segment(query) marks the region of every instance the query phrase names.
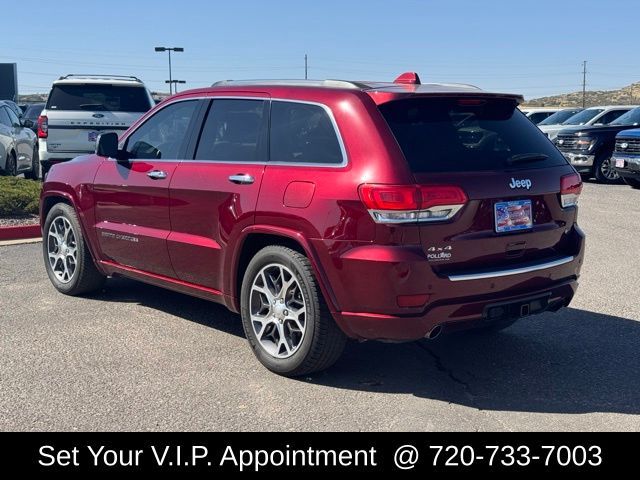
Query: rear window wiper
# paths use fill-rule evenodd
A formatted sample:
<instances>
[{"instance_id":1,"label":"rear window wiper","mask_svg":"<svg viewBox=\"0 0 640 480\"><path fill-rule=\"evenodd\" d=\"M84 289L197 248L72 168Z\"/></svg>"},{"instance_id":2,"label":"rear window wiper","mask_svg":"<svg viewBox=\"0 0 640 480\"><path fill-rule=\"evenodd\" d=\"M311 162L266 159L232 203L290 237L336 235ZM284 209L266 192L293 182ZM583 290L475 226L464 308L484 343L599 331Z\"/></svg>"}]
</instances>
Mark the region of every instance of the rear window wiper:
<instances>
[{"instance_id":1,"label":"rear window wiper","mask_svg":"<svg viewBox=\"0 0 640 480\"><path fill-rule=\"evenodd\" d=\"M525 163L530 162L543 161L549 158L549 156L545 154L539 153L524 153L518 154L513 155L506 160L509 165L512 165L518 163Z\"/></svg>"}]
</instances>

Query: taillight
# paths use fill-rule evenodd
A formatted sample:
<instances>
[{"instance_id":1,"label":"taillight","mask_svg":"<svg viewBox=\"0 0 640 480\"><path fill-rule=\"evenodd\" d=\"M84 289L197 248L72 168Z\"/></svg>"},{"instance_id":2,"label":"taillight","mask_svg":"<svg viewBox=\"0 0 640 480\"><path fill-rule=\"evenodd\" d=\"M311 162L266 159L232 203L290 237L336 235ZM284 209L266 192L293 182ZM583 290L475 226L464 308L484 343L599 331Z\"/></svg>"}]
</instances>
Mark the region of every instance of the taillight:
<instances>
[{"instance_id":1,"label":"taillight","mask_svg":"<svg viewBox=\"0 0 640 480\"><path fill-rule=\"evenodd\" d=\"M571 207L577 205L579 196L582 189L582 181L580 175L576 173L574 173L561 177L560 194L561 204L563 208Z\"/></svg>"},{"instance_id":2,"label":"taillight","mask_svg":"<svg viewBox=\"0 0 640 480\"><path fill-rule=\"evenodd\" d=\"M379 223L406 223L444 221L453 217L464 205L468 201L465 193L460 187L444 185L393 185L365 184L360 186L359 191L360 197L375 221Z\"/></svg>"},{"instance_id":3,"label":"taillight","mask_svg":"<svg viewBox=\"0 0 640 480\"><path fill-rule=\"evenodd\" d=\"M37 136L40 138L47 138L48 136L48 117L43 115L42 115L38 117L37 126Z\"/></svg>"}]
</instances>

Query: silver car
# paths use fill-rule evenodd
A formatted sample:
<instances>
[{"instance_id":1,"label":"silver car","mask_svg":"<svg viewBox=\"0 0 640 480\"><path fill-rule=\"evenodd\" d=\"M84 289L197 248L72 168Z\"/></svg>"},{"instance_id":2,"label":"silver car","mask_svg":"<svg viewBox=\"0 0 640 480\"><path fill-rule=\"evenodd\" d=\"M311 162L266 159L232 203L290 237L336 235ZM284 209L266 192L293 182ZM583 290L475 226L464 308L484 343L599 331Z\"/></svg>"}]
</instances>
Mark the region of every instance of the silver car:
<instances>
[{"instance_id":1,"label":"silver car","mask_svg":"<svg viewBox=\"0 0 640 480\"><path fill-rule=\"evenodd\" d=\"M23 122L9 106L4 101L0 101L0 172L6 175L14 176L24 172L25 178L38 179L40 176L40 164L38 154L38 144L36 134L29 128L25 126Z\"/></svg>"}]
</instances>

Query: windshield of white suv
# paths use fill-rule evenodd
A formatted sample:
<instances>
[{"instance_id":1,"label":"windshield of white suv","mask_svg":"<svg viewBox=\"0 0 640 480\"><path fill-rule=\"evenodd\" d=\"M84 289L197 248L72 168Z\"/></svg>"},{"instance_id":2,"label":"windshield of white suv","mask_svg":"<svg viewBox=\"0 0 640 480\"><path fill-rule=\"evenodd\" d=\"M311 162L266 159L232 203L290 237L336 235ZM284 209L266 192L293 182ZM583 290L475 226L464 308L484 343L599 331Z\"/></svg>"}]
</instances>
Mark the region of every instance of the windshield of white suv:
<instances>
[{"instance_id":1,"label":"windshield of white suv","mask_svg":"<svg viewBox=\"0 0 640 480\"><path fill-rule=\"evenodd\" d=\"M54 85L50 94L46 108L50 110L83 111L141 112L145 112L151 108L150 100L145 88L140 86L124 86L105 84L60 84Z\"/></svg>"},{"instance_id":2,"label":"windshield of white suv","mask_svg":"<svg viewBox=\"0 0 640 480\"><path fill-rule=\"evenodd\" d=\"M538 124L539 126L546 125L553 125L560 124L567 120L583 109L571 109L569 110L562 110L555 113L548 117Z\"/></svg>"},{"instance_id":3,"label":"windshield of white suv","mask_svg":"<svg viewBox=\"0 0 640 480\"><path fill-rule=\"evenodd\" d=\"M629 111L617 118L617 119L610 123L610 125L640 125L640 107Z\"/></svg>"},{"instance_id":4,"label":"windshield of white suv","mask_svg":"<svg viewBox=\"0 0 640 480\"><path fill-rule=\"evenodd\" d=\"M604 111L603 109L592 108L594 109L588 109L584 110L577 114L571 117L562 123L562 125L584 125L592 119L597 115Z\"/></svg>"}]
</instances>

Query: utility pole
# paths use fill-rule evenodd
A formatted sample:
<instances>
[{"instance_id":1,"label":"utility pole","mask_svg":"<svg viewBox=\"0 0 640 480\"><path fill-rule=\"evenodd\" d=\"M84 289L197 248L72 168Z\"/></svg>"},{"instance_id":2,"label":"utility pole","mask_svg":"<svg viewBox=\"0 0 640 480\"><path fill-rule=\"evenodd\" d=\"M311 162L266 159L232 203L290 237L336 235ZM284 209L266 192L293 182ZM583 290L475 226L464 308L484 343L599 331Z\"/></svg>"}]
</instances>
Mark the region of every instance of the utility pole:
<instances>
[{"instance_id":1,"label":"utility pole","mask_svg":"<svg viewBox=\"0 0 640 480\"><path fill-rule=\"evenodd\" d=\"M582 93L582 108L585 108L586 99L586 70L587 60L583 61L583 72Z\"/></svg>"},{"instance_id":2,"label":"utility pole","mask_svg":"<svg viewBox=\"0 0 640 480\"><path fill-rule=\"evenodd\" d=\"M308 79L308 57L306 53L304 57L305 65L305 80Z\"/></svg>"},{"instance_id":3,"label":"utility pole","mask_svg":"<svg viewBox=\"0 0 640 480\"><path fill-rule=\"evenodd\" d=\"M172 87L175 82L173 82L172 77L171 54L171 52L184 52L184 48L180 47L155 47L155 52L168 52L169 68L169 81L168 81L170 88L170 94L174 93L173 92Z\"/></svg>"}]
</instances>

